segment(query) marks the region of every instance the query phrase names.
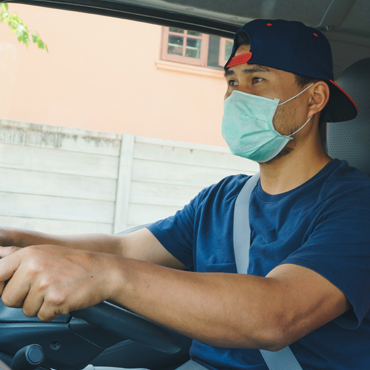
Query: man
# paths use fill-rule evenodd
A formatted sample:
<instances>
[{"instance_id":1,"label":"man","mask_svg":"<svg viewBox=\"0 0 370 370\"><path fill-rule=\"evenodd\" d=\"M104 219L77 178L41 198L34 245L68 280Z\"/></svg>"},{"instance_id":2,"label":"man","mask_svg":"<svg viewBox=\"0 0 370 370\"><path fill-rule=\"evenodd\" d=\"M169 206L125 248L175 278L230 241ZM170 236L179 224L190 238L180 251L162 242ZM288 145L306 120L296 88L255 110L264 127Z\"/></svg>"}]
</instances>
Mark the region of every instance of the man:
<instances>
[{"instance_id":1,"label":"man","mask_svg":"<svg viewBox=\"0 0 370 370\"><path fill-rule=\"evenodd\" d=\"M260 165L260 180L250 198L251 244L249 274L236 274L233 246L233 212L236 198L247 181L247 176L232 176L204 190L176 215L125 236L93 235L60 237L16 230L3 230L3 245L18 246L0 248L0 275L2 298L5 305L23 308L24 314L45 320L107 300L115 301L144 316L194 339L190 357L208 369L267 369L258 348L276 351L289 345L303 369L366 369L370 360L366 340L369 336L370 236L369 229L370 179L343 162L329 158L321 144L319 134L319 121L341 121L356 117L356 107L352 100L332 82L332 64L329 44L321 33L300 23L275 20L257 20L247 24L236 34L233 52L226 66L227 91L222 129L224 137L233 153L258 161Z\"/></svg>"}]
</instances>

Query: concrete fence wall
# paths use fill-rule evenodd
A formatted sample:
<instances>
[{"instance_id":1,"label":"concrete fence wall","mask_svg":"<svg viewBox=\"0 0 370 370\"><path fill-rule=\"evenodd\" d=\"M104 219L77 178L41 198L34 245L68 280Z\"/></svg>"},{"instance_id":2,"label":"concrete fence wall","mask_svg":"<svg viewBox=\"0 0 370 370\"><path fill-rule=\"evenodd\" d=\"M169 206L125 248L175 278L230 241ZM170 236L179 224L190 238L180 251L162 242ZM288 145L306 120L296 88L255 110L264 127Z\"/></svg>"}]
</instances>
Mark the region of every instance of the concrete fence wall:
<instances>
[{"instance_id":1,"label":"concrete fence wall","mask_svg":"<svg viewBox=\"0 0 370 370\"><path fill-rule=\"evenodd\" d=\"M134 136L91 131L5 120L0 120L0 225L30 229L59 234L68 234L92 232L115 233L131 227L155 221L173 214L190 201L201 189L214 183L226 176L239 173L253 174L259 169L255 162L232 156L226 148L161 140Z\"/></svg>"}]
</instances>

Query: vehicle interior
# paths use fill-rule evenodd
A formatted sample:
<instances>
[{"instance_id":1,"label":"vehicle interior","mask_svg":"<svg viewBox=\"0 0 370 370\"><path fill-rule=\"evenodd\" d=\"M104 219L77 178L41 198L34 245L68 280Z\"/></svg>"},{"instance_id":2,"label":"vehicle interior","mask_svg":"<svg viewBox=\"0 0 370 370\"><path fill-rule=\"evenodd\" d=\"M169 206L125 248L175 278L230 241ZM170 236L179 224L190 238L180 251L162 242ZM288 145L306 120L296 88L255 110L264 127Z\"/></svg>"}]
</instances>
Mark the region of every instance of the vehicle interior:
<instances>
[{"instance_id":1,"label":"vehicle interior","mask_svg":"<svg viewBox=\"0 0 370 370\"><path fill-rule=\"evenodd\" d=\"M329 156L347 160L350 164L370 176L370 106L368 102L370 93L370 4L369 0L264 0L121 0L55 0L43 1L24 0L17 3L95 14L197 31L223 37L232 38L234 32L248 21L259 18L295 20L322 31L331 42L334 64L334 73L337 84L346 90L358 106L359 114L354 120L341 123L328 123L323 126L322 137ZM6 366L19 370L29 370L37 368L47 368L71 370L83 369L87 366L126 368L174 369L187 361L191 341L173 332L109 302L104 302L97 306L62 316L49 323L24 316L21 310L6 307L0 300L0 361L0 370L5 370Z\"/></svg>"}]
</instances>

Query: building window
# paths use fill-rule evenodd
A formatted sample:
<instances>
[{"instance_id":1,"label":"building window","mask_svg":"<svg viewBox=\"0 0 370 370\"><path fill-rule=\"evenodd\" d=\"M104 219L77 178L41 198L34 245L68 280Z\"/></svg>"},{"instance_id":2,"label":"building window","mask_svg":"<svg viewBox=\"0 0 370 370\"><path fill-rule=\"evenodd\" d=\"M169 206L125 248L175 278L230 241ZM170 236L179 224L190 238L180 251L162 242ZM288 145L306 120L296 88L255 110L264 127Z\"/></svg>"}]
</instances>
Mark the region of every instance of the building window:
<instances>
[{"instance_id":1,"label":"building window","mask_svg":"<svg viewBox=\"0 0 370 370\"><path fill-rule=\"evenodd\" d=\"M208 42L209 36L198 32L185 30L181 29L164 27L163 30L162 59L171 61L178 62L200 66L207 66L207 58Z\"/></svg>"},{"instance_id":2,"label":"building window","mask_svg":"<svg viewBox=\"0 0 370 370\"><path fill-rule=\"evenodd\" d=\"M185 29L163 27L162 38L162 46L161 59L176 62L204 67L223 68L231 53L232 45L233 44L232 40L209 35L194 31L184 30Z\"/></svg>"},{"instance_id":3,"label":"building window","mask_svg":"<svg viewBox=\"0 0 370 370\"><path fill-rule=\"evenodd\" d=\"M233 42L232 40L224 39L226 38L222 38L220 39L219 56L219 65L223 67L225 65L229 58L232 52Z\"/></svg>"}]
</instances>

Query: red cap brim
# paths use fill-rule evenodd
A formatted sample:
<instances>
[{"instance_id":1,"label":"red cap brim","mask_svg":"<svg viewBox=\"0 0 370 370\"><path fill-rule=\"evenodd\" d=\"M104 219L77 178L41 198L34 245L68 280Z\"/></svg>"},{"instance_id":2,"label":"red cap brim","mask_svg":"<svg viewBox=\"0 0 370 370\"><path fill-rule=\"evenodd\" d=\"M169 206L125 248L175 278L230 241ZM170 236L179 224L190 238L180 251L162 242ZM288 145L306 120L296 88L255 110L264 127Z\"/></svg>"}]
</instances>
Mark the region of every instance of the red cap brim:
<instances>
[{"instance_id":1,"label":"red cap brim","mask_svg":"<svg viewBox=\"0 0 370 370\"><path fill-rule=\"evenodd\" d=\"M226 64L225 68L229 68L234 66L246 63L250 60L252 56L252 52L246 52L248 53L241 54L230 59L230 61Z\"/></svg>"}]
</instances>

